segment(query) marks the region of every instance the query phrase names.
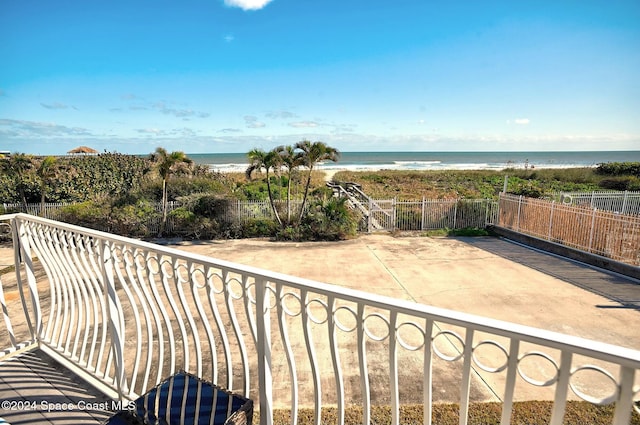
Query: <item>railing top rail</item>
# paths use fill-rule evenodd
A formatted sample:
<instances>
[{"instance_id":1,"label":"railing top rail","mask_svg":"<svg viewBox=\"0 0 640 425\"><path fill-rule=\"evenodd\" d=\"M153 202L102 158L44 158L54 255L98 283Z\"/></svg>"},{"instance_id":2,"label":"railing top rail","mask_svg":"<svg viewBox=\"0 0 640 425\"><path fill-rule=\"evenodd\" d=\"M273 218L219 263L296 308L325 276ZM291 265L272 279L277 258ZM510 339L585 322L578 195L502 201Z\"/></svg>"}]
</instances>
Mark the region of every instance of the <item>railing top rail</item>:
<instances>
[{"instance_id":1,"label":"railing top rail","mask_svg":"<svg viewBox=\"0 0 640 425\"><path fill-rule=\"evenodd\" d=\"M125 243L132 247L164 254L180 260L214 266L235 273L254 278L256 282L265 281L315 293L337 296L343 300L365 304L374 308L391 309L400 313L465 327L510 338L514 336L523 341L540 344L559 349L570 348L573 353L585 355L605 361L613 361L632 368L640 368L640 351L632 349L508 322L474 315L369 293L352 289L248 266L138 240L128 238L25 214L20 213L0 216L39 223L117 243Z\"/></svg>"}]
</instances>

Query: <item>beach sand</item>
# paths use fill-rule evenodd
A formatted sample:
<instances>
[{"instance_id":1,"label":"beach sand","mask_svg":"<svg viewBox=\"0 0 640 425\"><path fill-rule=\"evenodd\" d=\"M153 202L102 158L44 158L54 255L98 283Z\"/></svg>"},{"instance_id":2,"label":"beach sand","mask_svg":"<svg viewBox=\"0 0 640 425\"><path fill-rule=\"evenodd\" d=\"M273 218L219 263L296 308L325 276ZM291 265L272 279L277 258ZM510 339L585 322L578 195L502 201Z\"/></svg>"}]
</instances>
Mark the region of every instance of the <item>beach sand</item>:
<instances>
[{"instance_id":1,"label":"beach sand","mask_svg":"<svg viewBox=\"0 0 640 425\"><path fill-rule=\"evenodd\" d=\"M336 173L337 173L342 170L331 169L329 170L321 170L324 174L324 180L327 182L333 181L332 180Z\"/></svg>"}]
</instances>

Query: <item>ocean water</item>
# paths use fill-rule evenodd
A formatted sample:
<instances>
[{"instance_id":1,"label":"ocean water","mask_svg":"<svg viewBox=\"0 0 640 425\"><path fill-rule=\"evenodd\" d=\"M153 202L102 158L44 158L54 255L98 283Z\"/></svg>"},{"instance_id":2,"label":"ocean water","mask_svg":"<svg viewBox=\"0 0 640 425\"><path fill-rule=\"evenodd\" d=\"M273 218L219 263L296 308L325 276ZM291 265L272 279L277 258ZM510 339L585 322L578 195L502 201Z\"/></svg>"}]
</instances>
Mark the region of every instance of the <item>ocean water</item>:
<instances>
[{"instance_id":1,"label":"ocean water","mask_svg":"<svg viewBox=\"0 0 640 425\"><path fill-rule=\"evenodd\" d=\"M594 167L601 163L616 162L640 161L640 151L590 151L586 152L573 151L569 152L342 152L338 163L329 162L319 165L318 169L362 171L389 170L501 170L507 168L561 168ZM202 153L187 155L197 163L209 165L213 170L223 172L244 172L249 165L246 153Z\"/></svg>"}]
</instances>

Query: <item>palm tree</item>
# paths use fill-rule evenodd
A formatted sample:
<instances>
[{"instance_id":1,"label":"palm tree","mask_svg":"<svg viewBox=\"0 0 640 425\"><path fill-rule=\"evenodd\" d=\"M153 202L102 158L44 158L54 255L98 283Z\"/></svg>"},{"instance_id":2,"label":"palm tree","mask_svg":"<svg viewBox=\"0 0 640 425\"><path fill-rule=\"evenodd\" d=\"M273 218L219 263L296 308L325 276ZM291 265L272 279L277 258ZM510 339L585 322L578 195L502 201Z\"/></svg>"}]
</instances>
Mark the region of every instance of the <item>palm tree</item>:
<instances>
[{"instance_id":1,"label":"palm tree","mask_svg":"<svg viewBox=\"0 0 640 425\"><path fill-rule=\"evenodd\" d=\"M41 193L40 215L44 217L44 208L46 195L46 191L47 185L51 180L57 176L58 172L57 161L55 157L51 156L46 156L40 163L36 171L36 173L40 179Z\"/></svg>"},{"instance_id":2,"label":"palm tree","mask_svg":"<svg viewBox=\"0 0 640 425\"><path fill-rule=\"evenodd\" d=\"M285 169L287 174L287 197L286 201L287 209L287 224L291 224L291 210L290 206L291 194L291 185L294 171L302 164L301 156L296 153L293 147L288 145L286 146L282 145L275 148L274 150L280 158L282 165Z\"/></svg>"},{"instance_id":3,"label":"palm tree","mask_svg":"<svg viewBox=\"0 0 640 425\"><path fill-rule=\"evenodd\" d=\"M184 170L186 166L190 165L192 161L184 152L176 151L169 153L162 147L158 147L155 152L151 154L151 160L157 164L158 172L163 180L162 187L162 220L159 235L161 237L166 225L167 215L167 205L168 199L167 186L170 176L180 170Z\"/></svg>"},{"instance_id":4,"label":"palm tree","mask_svg":"<svg viewBox=\"0 0 640 425\"><path fill-rule=\"evenodd\" d=\"M302 163L307 169L307 178L305 186L303 199L298 220L299 223L302 219L302 217L307 198L311 180L311 176L314 166L323 161L327 161L337 162L341 153L335 148L331 147L320 141L315 142L311 142L307 140L299 141L294 148L300 150L300 156Z\"/></svg>"},{"instance_id":5,"label":"palm tree","mask_svg":"<svg viewBox=\"0 0 640 425\"><path fill-rule=\"evenodd\" d=\"M2 164L2 169L14 178L16 179L16 187L20 196L21 201L24 213L27 209L27 205L25 193L25 181L27 174L33 167L33 158L29 155L21 153L18 153L11 155L7 158L3 158Z\"/></svg>"},{"instance_id":6,"label":"palm tree","mask_svg":"<svg viewBox=\"0 0 640 425\"><path fill-rule=\"evenodd\" d=\"M282 227L283 224L276 207L273 198L269 173L272 168L276 170L276 171L280 169L280 159L274 150L267 152L259 148L255 148L250 151L247 154L250 164L245 173L248 180L251 180L253 171L261 171L264 167L266 171L266 178L268 195L271 207L278 224Z\"/></svg>"}]
</instances>

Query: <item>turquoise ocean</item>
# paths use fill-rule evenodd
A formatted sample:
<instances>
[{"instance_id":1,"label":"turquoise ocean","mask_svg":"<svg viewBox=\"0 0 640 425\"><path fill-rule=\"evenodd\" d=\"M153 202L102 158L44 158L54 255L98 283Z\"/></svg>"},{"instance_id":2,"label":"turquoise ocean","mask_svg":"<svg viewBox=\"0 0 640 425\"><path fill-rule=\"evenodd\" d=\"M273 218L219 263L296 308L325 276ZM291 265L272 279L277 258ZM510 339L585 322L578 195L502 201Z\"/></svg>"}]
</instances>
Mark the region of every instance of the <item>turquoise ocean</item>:
<instances>
[{"instance_id":1,"label":"turquoise ocean","mask_svg":"<svg viewBox=\"0 0 640 425\"><path fill-rule=\"evenodd\" d=\"M640 162L640 150L638 151L600 151L540 152L342 152L337 163L329 162L319 165L318 169L362 171L387 170L501 170L507 168L561 168L594 167L601 163L614 162ZM246 153L200 153L187 155L197 163L208 165L215 171L226 172L244 172L248 165Z\"/></svg>"}]
</instances>

